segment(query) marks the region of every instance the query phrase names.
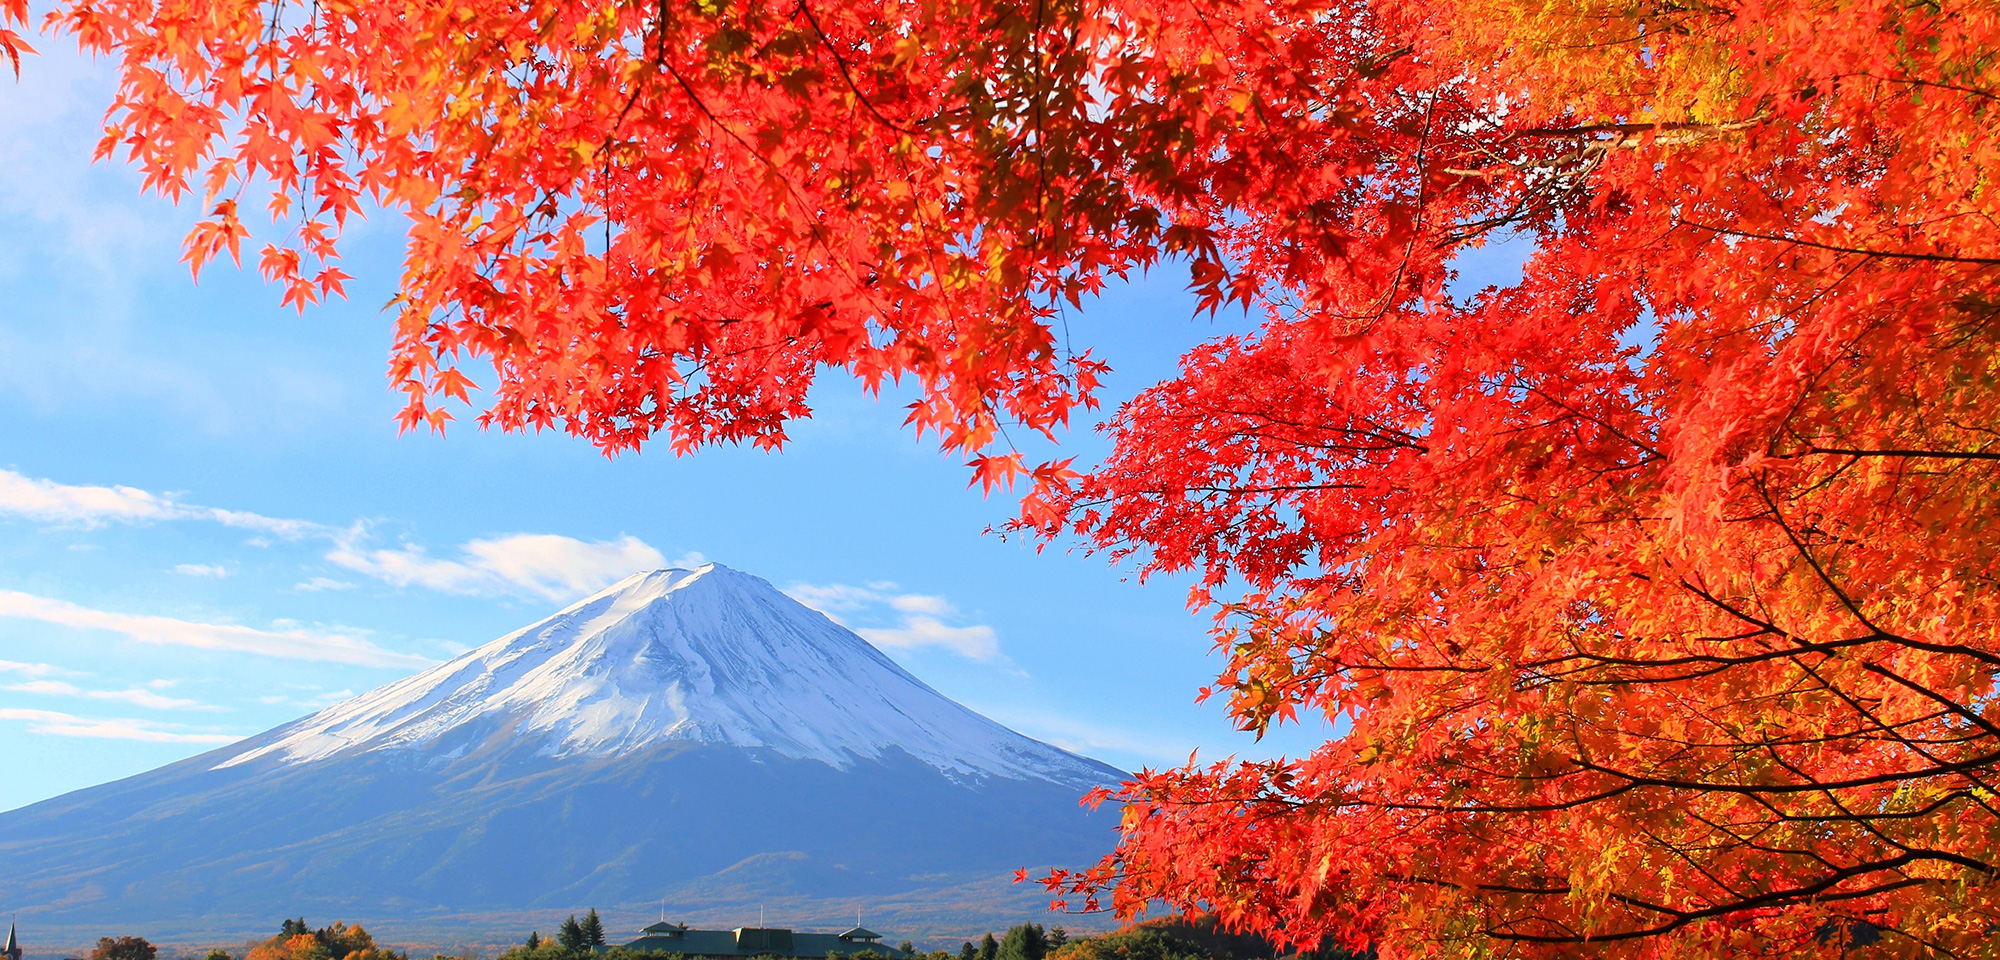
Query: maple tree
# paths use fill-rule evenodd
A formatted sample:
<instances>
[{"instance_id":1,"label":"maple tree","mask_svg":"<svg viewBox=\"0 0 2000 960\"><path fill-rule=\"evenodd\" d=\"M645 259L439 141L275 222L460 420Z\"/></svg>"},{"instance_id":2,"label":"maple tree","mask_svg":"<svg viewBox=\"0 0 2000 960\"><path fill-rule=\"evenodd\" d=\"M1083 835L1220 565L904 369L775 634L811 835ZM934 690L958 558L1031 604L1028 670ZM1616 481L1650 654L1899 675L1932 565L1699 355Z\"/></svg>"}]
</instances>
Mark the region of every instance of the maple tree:
<instances>
[{"instance_id":1,"label":"maple tree","mask_svg":"<svg viewBox=\"0 0 2000 960\"><path fill-rule=\"evenodd\" d=\"M1214 691L1255 731L1310 710L1339 718L1339 736L1304 758L1145 771L1129 788L1121 847L1097 868L1047 878L1067 903L1133 912L1158 899L1291 944L1371 945L1383 956L1703 956L1848 950L1968 956L1998 923L1996 604L2000 285L1992 127L2000 102L2000 6L1952 0L1299 2L902 0L439 3L434 0L56 0L49 23L123 62L101 154L128 156L155 190L213 210L187 240L195 271L250 236L238 204L255 194L280 226L257 262L299 308L342 291L336 246L345 220L374 202L412 221L390 375L409 395L404 427L442 427L482 361L495 371L482 424L569 429L614 454L663 435L677 452L724 440L777 446L822 367L919 385L909 422L971 460L976 483L1032 482L1017 526L1162 572L1194 571L1229 664ZM1069 348L1051 318L1115 278L1171 260L1186 263L1203 307L1258 311L1261 330L1207 345L1109 420L1114 454L1086 474L1009 449L1002 424L1050 435L1095 401L1102 361ZM1452 283L1460 256L1496 239L1531 248L1518 283L1467 294ZM26 0L0 0L0 29L27 23ZM0 31L0 51L18 66L23 39Z\"/></svg>"}]
</instances>

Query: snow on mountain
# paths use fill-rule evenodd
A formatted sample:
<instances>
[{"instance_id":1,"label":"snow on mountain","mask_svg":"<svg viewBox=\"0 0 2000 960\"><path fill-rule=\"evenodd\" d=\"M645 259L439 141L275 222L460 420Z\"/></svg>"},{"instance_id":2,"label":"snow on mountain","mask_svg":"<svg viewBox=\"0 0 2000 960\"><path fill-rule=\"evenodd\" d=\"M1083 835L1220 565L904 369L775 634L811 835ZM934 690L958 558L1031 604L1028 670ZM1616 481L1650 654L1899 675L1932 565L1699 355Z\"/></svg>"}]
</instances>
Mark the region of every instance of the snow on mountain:
<instances>
[{"instance_id":1,"label":"snow on mountain","mask_svg":"<svg viewBox=\"0 0 2000 960\"><path fill-rule=\"evenodd\" d=\"M1092 864L1115 845L1119 810L1079 808L1079 795L1122 778L1118 770L1011 732L931 690L857 636L750 575L708 566L639 574L536 624L421 673L245 740L124 779L0 813L0 901L80 944L110 929L134 929L188 944L266 935L273 917L347 918L390 936L513 939L590 907L632 927L668 907L685 919L731 926L769 906L794 925L834 924L860 903L898 936L956 938L1038 912L1047 903L1040 888L1008 882L1021 866Z\"/></svg>"},{"instance_id":2,"label":"snow on mountain","mask_svg":"<svg viewBox=\"0 0 2000 960\"><path fill-rule=\"evenodd\" d=\"M841 770L895 748L957 780L1037 780L1084 788L1116 779L1112 769L1016 733L939 694L853 633L753 576L712 563L692 570L672 569L636 574L539 622L430 669L275 729L246 751L226 751L216 770L266 758L290 765L373 752L415 751L439 763L475 744L504 740L544 757L616 757L674 740L768 750L788 758L820 761ZM456 748L440 754L436 741L449 734Z\"/></svg>"}]
</instances>

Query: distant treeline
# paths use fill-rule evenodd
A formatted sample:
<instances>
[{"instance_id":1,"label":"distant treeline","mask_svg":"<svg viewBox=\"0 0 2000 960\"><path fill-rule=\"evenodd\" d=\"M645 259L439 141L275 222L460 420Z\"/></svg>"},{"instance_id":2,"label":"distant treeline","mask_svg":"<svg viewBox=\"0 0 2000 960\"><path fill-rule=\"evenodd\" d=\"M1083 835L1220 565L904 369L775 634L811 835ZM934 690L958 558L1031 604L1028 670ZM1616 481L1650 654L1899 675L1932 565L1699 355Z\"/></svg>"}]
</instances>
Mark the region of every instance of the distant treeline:
<instances>
[{"instance_id":1,"label":"distant treeline","mask_svg":"<svg viewBox=\"0 0 2000 960\"><path fill-rule=\"evenodd\" d=\"M1072 937L1060 926L1046 928L1038 923L1017 924L998 936L989 931L979 942L964 941L959 949L918 952L910 941L901 942L899 950L917 960L1363 960L1334 947L1285 953L1255 934L1233 934L1220 929L1214 917L1205 915L1193 920L1176 917L1148 921L1103 934ZM595 909L580 921L572 915L555 939L545 939L537 931L529 934L525 943L500 955L496 960L572 960L588 953L603 960L695 960L685 954L630 950L616 946L606 947ZM827 960L887 960L889 953L866 946L854 952L830 952ZM747 960L780 960L777 954L762 954Z\"/></svg>"},{"instance_id":2,"label":"distant treeline","mask_svg":"<svg viewBox=\"0 0 2000 960\"><path fill-rule=\"evenodd\" d=\"M375 945L372 935L360 926L338 922L316 930L309 927L303 918L284 920L278 935L252 945L240 958L221 948L211 950L202 960L409 960L409 955ZM142 936L101 937L86 960L157 960L157 947Z\"/></svg>"},{"instance_id":3,"label":"distant treeline","mask_svg":"<svg viewBox=\"0 0 2000 960\"><path fill-rule=\"evenodd\" d=\"M989 931L979 942L965 941L958 950L916 951L911 941L902 942L898 950L916 960L1364 960L1334 947L1285 954L1257 935L1224 932L1210 915L1191 920L1175 917L1148 921L1103 934L1072 937L1063 928L1031 923L1015 925L999 936ZM279 934L251 946L240 958L222 949L211 950L202 960L410 960L410 955L377 945L364 927L338 922L314 930L302 918L284 920ZM582 919L570 915L552 939L531 931L524 943L499 954L498 960L697 960L685 954L634 950L608 945L601 920L593 907ZM155 946L141 937L101 938L87 960L157 960ZM888 960L889 954L871 946L850 953L830 952L827 960ZM746 960L790 960L765 953ZM453 955L438 954L430 960L461 960Z\"/></svg>"}]
</instances>

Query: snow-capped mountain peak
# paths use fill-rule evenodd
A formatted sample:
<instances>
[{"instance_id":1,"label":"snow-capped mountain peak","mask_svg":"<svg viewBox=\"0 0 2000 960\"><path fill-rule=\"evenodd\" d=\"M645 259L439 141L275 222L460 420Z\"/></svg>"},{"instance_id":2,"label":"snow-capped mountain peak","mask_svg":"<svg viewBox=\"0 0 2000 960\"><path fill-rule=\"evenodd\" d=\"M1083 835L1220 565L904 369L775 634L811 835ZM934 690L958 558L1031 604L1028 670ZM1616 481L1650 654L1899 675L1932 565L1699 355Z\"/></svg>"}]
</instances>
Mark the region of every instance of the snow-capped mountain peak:
<instances>
[{"instance_id":1,"label":"snow-capped mountain peak","mask_svg":"<svg viewBox=\"0 0 2000 960\"><path fill-rule=\"evenodd\" d=\"M673 741L726 745L821 761L840 769L898 749L956 779L1044 780L1081 787L1117 779L1113 769L1016 733L939 694L850 631L789 597L759 578L712 563L693 569L670 569L636 574L537 623L434 667L279 728L218 765L218 769L266 757L295 764L372 751L411 751L428 762L447 760L474 745L501 742L546 757L619 756Z\"/></svg>"}]
</instances>

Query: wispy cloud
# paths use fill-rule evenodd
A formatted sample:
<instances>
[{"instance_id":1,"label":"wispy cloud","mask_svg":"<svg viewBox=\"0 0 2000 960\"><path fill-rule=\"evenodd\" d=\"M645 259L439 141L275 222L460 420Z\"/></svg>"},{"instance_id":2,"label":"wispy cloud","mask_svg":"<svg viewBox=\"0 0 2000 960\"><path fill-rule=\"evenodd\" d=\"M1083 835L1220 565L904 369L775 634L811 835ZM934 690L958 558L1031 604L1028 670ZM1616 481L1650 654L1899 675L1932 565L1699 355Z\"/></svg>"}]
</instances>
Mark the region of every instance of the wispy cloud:
<instances>
[{"instance_id":1,"label":"wispy cloud","mask_svg":"<svg viewBox=\"0 0 2000 960\"><path fill-rule=\"evenodd\" d=\"M902 625L894 628L859 628L854 631L878 647L897 649L932 647L943 648L972 659L985 661L998 660L1000 652L995 631L987 625L949 626L932 616L915 615L905 617Z\"/></svg>"},{"instance_id":2,"label":"wispy cloud","mask_svg":"<svg viewBox=\"0 0 2000 960\"><path fill-rule=\"evenodd\" d=\"M842 584L821 585L803 584L794 584L785 588L783 592L805 605L839 620L838 614L864 610L884 601L879 588L894 589L894 584L870 585L879 589L860 588Z\"/></svg>"},{"instance_id":3,"label":"wispy cloud","mask_svg":"<svg viewBox=\"0 0 2000 960\"><path fill-rule=\"evenodd\" d=\"M894 582L872 582L868 586L793 584L783 591L796 600L846 625L849 618L858 620L882 616L899 621L893 626L854 626L855 632L880 648L899 649L940 648L980 662L1002 660L996 631L990 626L979 624L953 626L944 619L957 616L957 610L942 596L895 592L898 588Z\"/></svg>"},{"instance_id":4,"label":"wispy cloud","mask_svg":"<svg viewBox=\"0 0 2000 960\"><path fill-rule=\"evenodd\" d=\"M948 615L954 612L954 608L941 596L914 594L905 594L890 597L888 602L896 610L908 613L938 615Z\"/></svg>"},{"instance_id":5,"label":"wispy cloud","mask_svg":"<svg viewBox=\"0 0 2000 960\"><path fill-rule=\"evenodd\" d=\"M560 601L586 595L636 571L670 565L659 550L630 535L611 541L589 542L561 535L524 533L470 540L458 547L456 557L433 557L423 545L407 544L392 548L372 546L367 522L341 526L184 503L173 497L127 486L69 485L0 468L0 515L55 525L94 527L115 523L138 524L171 521L204 521L257 533L252 545L268 546L270 536L286 540L321 539L331 544L324 558L340 567L398 586L415 586L464 595L524 594ZM327 577L312 577L293 588L305 592L348 589L354 584ZM180 564L174 571L189 576L226 577L231 571L223 565ZM691 551L674 561L674 565L693 566L706 562L702 555Z\"/></svg>"},{"instance_id":6,"label":"wispy cloud","mask_svg":"<svg viewBox=\"0 0 2000 960\"><path fill-rule=\"evenodd\" d=\"M293 685L292 689L311 692L288 695L280 694L260 696L257 702L267 705L276 705L283 704L311 710L318 710L352 697L356 694L350 688L336 691L323 691L317 686L299 686Z\"/></svg>"},{"instance_id":7,"label":"wispy cloud","mask_svg":"<svg viewBox=\"0 0 2000 960\"><path fill-rule=\"evenodd\" d=\"M100 486L64 484L45 479L30 478L12 470L0 469L0 513L40 522L91 527L112 523L142 523L177 520L201 520L291 539L315 535L335 535L341 531L309 521L267 517L259 514L181 503L173 498L126 486Z\"/></svg>"},{"instance_id":8,"label":"wispy cloud","mask_svg":"<svg viewBox=\"0 0 2000 960\"><path fill-rule=\"evenodd\" d=\"M562 601L593 592L634 572L667 565L660 551L630 535L609 542L587 542L554 534L516 534L496 538L472 540L461 547L457 559L433 558L420 546L407 545L394 549L366 549L342 543L326 559L345 568L400 586L416 585L451 593L485 595L524 592Z\"/></svg>"},{"instance_id":9,"label":"wispy cloud","mask_svg":"<svg viewBox=\"0 0 2000 960\"><path fill-rule=\"evenodd\" d=\"M112 521L135 522L168 519L177 506L172 502L137 488L65 485L46 480L29 478L10 470L0 470L0 512L45 522L94 524Z\"/></svg>"},{"instance_id":10,"label":"wispy cloud","mask_svg":"<svg viewBox=\"0 0 2000 960\"><path fill-rule=\"evenodd\" d=\"M433 661L422 657L383 650L362 639L340 633L297 628L262 630L241 625L203 623L160 616L127 614L88 608L66 601L0 589L0 616L33 620L76 629L102 630L119 634L137 642L247 653L279 658L383 667L413 667L430 665Z\"/></svg>"},{"instance_id":11,"label":"wispy cloud","mask_svg":"<svg viewBox=\"0 0 2000 960\"><path fill-rule=\"evenodd\" d=\"M78 672L43 663L29 663L5 660L0 660L0 673L13 673L31 677L60 676L79 676Z\"/></svg>"},{"instance_id":12,"label":"wispy cloud","mask_svg":"<svg viewBox=\"0 0 2000 960\"><path fill-rule=\"evenodd\" d=\"M4 687L7 691L54 696L64 696L124 702L149 709L214 711L222 708L187 699L167 697L153 691L136 687L122 690L99 690L83 689L67 682L50 680L32 680Z\"/></svg>"},{"instance_id":13,"label":"wispy cloud","mask_svg":"<svg viewBox=\"0 0 2000 960\"><path fill-rule=\"evenodd\" d=\"M230 743L242 738L234 735L203 732L187 732L179 726L134 719L82 717L62 712L21 708L0 708L0 720L26 722L31 733L46 735L87 738L179 743Z\"/></svg>"},{"instance_id":14,"label":"wispy cloud","mask_svg":"<svg viewBox=\"0 0 2000 960\"><path fill-rule=\"evenodd\" d=\"M342 591L355 588L357 584L328 577L313 577L294 586L294 591L302 592Z\"/></svg>"}]
</instances>

